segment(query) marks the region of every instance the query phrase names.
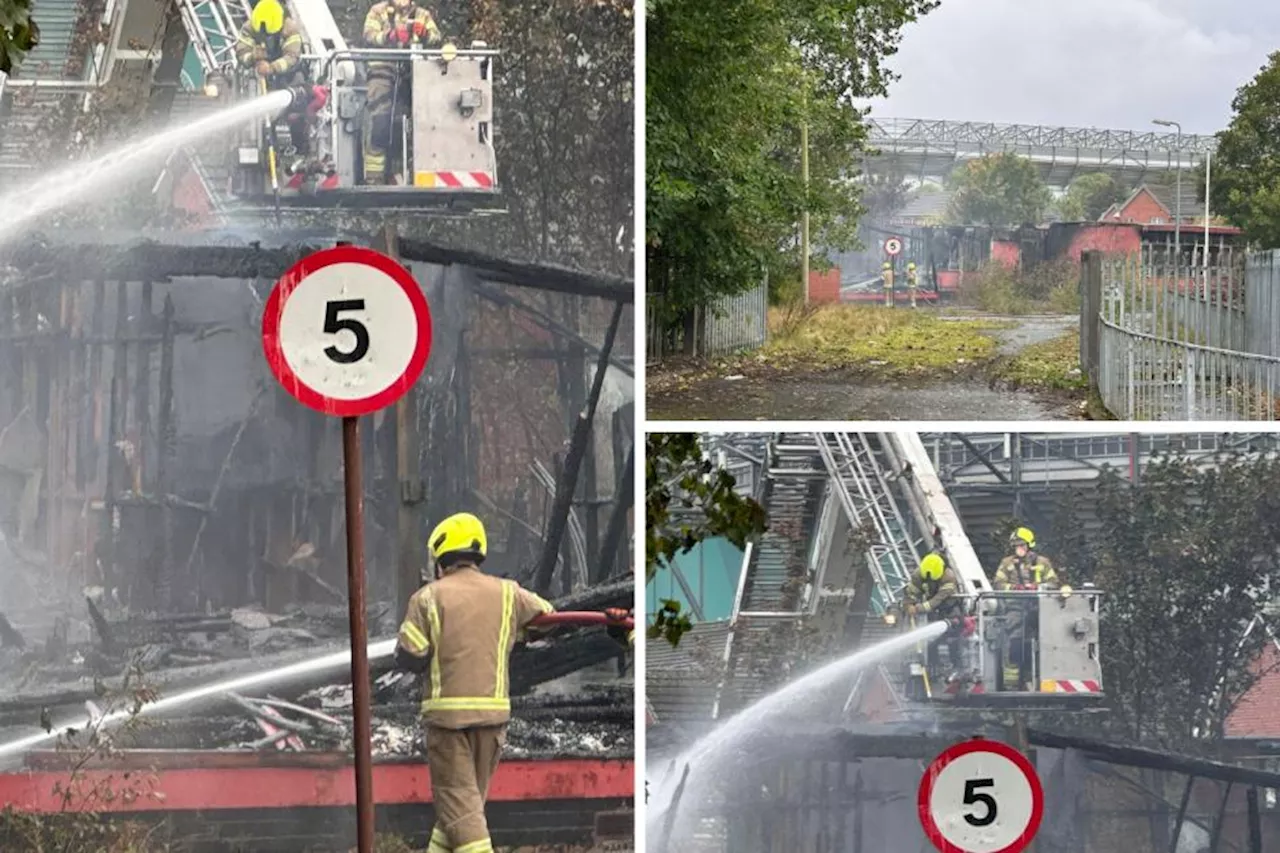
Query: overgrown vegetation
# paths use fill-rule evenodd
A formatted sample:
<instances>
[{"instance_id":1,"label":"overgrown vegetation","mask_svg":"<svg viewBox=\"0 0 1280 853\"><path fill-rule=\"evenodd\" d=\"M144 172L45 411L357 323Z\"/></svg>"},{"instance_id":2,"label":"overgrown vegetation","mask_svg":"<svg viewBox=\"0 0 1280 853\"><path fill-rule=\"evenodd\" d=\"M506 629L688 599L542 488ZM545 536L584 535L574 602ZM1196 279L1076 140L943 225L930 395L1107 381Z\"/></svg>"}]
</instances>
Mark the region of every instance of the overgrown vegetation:
<instances>
[{"instance_id":1,"label":"overgrown vegetation","mask_svg":"<svg viewBox=\"0 0 1280 853\"><path fill-rule=\"evenodd\" d=\"M710 5L698 0L647 0L646 160L648 291L663 293L664 320L671 320L717 296L740 292L756 284L766 269L775 282L798 269L797 229L802 209L811 211L812 244L837 248L853 245L855 224L862 212L853 175L866 134L857 100L884 94L893 76L883 62L896 51L903 27L936 7L937 0L738 0ZM810 181L807 192L800 171L800 126L808 126Z\"/></svg>"},{"instance_id":2,"label":"overgrown vegetation","mask_svg":"<svg viewBox=\"0 0 1280 853\"><path fill-rule=\"evenodd\" d=\"M988 262L977 275L966 275L959 292L960 302L989 312L1013 315L1050 312L1061 313L1077 313L1080 309L1079 278L1079 264L1069 259L1061 259L1024 268L1013 268L997 262Z\"/></svg>"},{"instance_id":3,"label":"overgrown vegetation","mask_svg":"<svg viewBox=\"0 0 1280 853\"><path fill-rule=\"evenodd\" d=\"M118 689L100 686L100 715L82 727L67 727L58 733L54 749L67 757L67 783L57 783L52 792L60 807L60 812L45 814L20 811L10 805L0 812L0 849L14 853L163 853L170 848L161 824L148 825L128 820L106 820L103 814L114 803L132 804L141 799L153 799L157 808L162 807L163 795L155 789L156 775L142 769L104 775L93 772L93 765L115 758L127 747L145 723L140 715L143 706L159 697L147 683L138 664L131 662ZM106 727L101 718L117 713L124 714L118 725Z\"/></svg>"},{"instance_id":4,"label":"overgrown vegetation","mask_svg":"<svg viewBox=\"0 0 1280 853\"><path fill-rule=\"evenodd\" d=\"M992 228L1001 228L1039 224L1052 199L1050 192L1040 176L1036 166L1030 160L1008 152L987 155L966 163L955 170L948 181L953 193L949 202L947 216L950 223L968 225L985 225Z\"/></svg>"},{"instance_id":5,"label":"overgrown vegetation","mask_svg":"<svg viewBox=\"0 0 1280 853\"><path fill-rule=\"evenodd\" d=\"M660 564L689 551L704 539L723 537L743 549L748 538L767 530L765 511L759 503L734 491L736 480L726 471L715 467L710 459L702 459L702 450L697 433L651 433L646 435L646 583L653 578ZM662 600L660 609L648 630L648 637L664 637L674 646L692 625L678 600Z\"/></svg>"},{"instance_id":6,"label":"overgrown vegetation","mask_svg":"<svg viewBox=\"0 0 1280 853\"><path fill-rule=\"evenodd\" d=\"M996 371L996 377L1015 388L1076 391L1087 388L1087 380L1080 367L1079 352L1080 342L1078 329L1074 329L1052 340L1029 345L999 366Z\"/></svg>"},{"instance_id":7,"label":"overgrown vegetation","mask_svg":"<svg viewBox=\"0 0 1280 853\"><path fill-rule=\"evenodd\" d=\"M1151 743L1172 748L1193 748L1196 742L1221 738L1226 719L1263 672L1256 665L1268 638L1264 630L1245 631L1280 580L1280 460L1221 454L1213 468L1199 469L1194 461L1164 457L1151 462L1135 485L1107 470L1095 489L1079 492L1058 510L1051 553L1060 554L1074 587L1090 581L1105 591L1100 648L1115 732L1125 741ZM1091 522L1085 536L1085 502Z\"/></svg>"},{"instance_id":8,"label":"overgrown vegetation","mask_svg":"<svg viewBox=\"0 0 1280 853\"><path fill-rule=\"evenodd\" d=\"M883 376L903 376L964 370L991 357L996 349L996 340L984 333L999 327L995 322L976 320L946 320L931 311L887 310L880 306L842 305L826 305L807 309L789 306L770 311L770 340L758 358L779 365L798 363L817 368L866 367Z\"/></svg>"}]
</instances>

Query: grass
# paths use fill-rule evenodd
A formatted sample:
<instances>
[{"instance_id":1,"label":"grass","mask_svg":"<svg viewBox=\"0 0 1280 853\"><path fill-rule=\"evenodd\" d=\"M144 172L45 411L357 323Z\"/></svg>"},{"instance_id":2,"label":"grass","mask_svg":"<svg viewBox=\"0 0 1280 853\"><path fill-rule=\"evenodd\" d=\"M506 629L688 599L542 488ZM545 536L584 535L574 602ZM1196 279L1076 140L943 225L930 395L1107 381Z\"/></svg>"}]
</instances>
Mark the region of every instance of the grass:
<instances>
[{"instance_id":1,"label":"grass","mask_svg":"<svg viewBox=\"0 0 1280 853\"><path fill-rule=\"evenodd\" d=\"M1059 337L1042 343L1030 345L1001 365L997 372L997 377L1019 388L1078 391L1087 388L1087 381L1079 367L1079 329L1074 329Z\"/></svg>"},{"instance_id":2,"label":"grass","mask_svg":"<svg viewBox=\"0 0 1280 853\"><path fill-rule=\"evenodd\" d=\"M867 367L886 375L906 375L944 371L959 372L992 358L998 344L985 333L1004 324L980 320L944 320L931 311L917 311L858 305L827 305L819 307L786 307L770 310L770 341L755 358L779 366L791 363L822 368Z\"/></svg>"}]
</instances>

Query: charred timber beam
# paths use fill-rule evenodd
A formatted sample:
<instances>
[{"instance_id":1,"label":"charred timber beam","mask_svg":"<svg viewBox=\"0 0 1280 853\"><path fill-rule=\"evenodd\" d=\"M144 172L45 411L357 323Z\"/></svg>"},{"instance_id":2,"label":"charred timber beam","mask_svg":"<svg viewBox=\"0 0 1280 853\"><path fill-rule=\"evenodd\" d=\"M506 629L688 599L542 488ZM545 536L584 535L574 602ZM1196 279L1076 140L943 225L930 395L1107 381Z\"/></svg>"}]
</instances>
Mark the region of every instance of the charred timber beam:
<instances>
[{"instance_id":1,"label":"charred timber beam","mask_svg":"<svg viewBox=\"0 0 1280 853\"><path fill-rule=\"evenodd\" d=\"M615 306L600 354L591 390L584 410L579 413L561 476L557 483L546 542L535 575L534 588L544 594L549 591L556 563L556 556L568 523L579 471L588 446L592 426L608 363L624 305L619 301Z\"/></svg>"},{"instance_id":2,"label":"charred timber beam","mask_svg":"<svg viewBox=\"0 0 1280 853\"><path fill-rule=\"evenodd\" d=\"M1178 773L1226 782L1275 788L1280 786L1280 774L1141 747L1116 744L1075 736L1063 735L1029 728L1028 737L1032 745L1057 749L1075 749L1088 758L1106 763Z\"/></svg>"},{"instance_id":3,"label":"charred timber beam","mask_svg":"<svg viewBox=\"0 0 1280 853\"><path fill-rule=\"evenodd\" d=\"M500 306L510 307L524 314L547 330L567 340L580 346L591 355L599 355L601 349L543 312L529 305L493 286L474 279L471 283L472 289L480 296ZM611 355L608 360L609 365L622 372L629 377L634 377L634 369L620 358Z\"/></svg>"},{"instance_id":4,"label":"charred timber beam","mask_svg":"<svg viewBox=\"0 0 1280 853\"><path fill-rule=\"evenodd\" d=\"M494 257L467 250L447 248L418 240L401 239L399 245L401 259L443 265L459 264L469 267L486 279L513 285L584 296L592 296L630 304L634 301L634 284L630 279L602 274L585 272L555 265L530 263Z\"/></svg>"},{"instance_id":5,"label":"charred timber beam","mask_svg":"<svg viewBox=\"0 0 1280 853\"><path fill-rule=\"evenodd\" d=\"M613 575L620 552L619 546L626 533L627 514L634 500L633 490L634 476L635 446L634 440L630 446L622 472L622 478L615 495L615 502L609 518L600 551L595 557L597 566L589 579L593 582L598 582Z\"/></svg>"},{"instance_id":6,"label":"charred timber beam","mask_svg":"<svg viewBox=\"0 0 1280 853\"><path fill-rule=\"evenodd\" d=\"M209 277L275 280L300 259L330 245L295 245L283 248L166 245L149 240L128 245L97 243L32 243L13 249L6 261L21 272L38 271L71 276L86 269L98 270L102 276L122 280L165 280L176 277ZM630 279L551 265L515 261L466 250L446 248L423 241L401 240L399 248L402 260L444 265L466 266L488 280L528 288L602 298L630 304L634 302L634 284Z\"/></svg>"}]
</instances>

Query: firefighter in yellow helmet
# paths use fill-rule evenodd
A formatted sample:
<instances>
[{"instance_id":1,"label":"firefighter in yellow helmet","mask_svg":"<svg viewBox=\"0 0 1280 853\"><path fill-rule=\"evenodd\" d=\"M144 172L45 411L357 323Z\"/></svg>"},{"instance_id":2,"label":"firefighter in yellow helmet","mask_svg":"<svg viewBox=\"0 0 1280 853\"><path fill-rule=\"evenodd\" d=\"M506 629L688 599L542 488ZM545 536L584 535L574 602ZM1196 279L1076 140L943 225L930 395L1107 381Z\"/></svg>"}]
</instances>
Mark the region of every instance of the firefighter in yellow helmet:
<instances>
[{"instance_id":1,"label":"firefighter in yellow helmet","mask_svg":"<svg viewBox=\"0 0 1280 853\"><path fill-rule=\"evenodd\" d=\"M906 278L911 308L917 308L918 275L915 262L908 262L906 270Z\"/></svg>"},{"instance_id":2,"label":"firefighter in yellow helmet","mask_svg":"<svg viewBox=\"0 0 1280 853\"><path fill-rule=\"evenodd\" d=\"M931 553L923 558L917 571L909 581L904 591L904 609L908 616L923 615L929 622L942 621L947 622L947 631L933 642L946 641L951 672L949 680L959 678L965 667L962 639L964 624L964 604L956 574L941 554Z\"/></svg>"},{"instance_id":3,"label":"firefighter in yellow helmet","mask_svg":"<svg viewBox=\"0 0 1280 853\"><path fill-rule=\"evenodd\" d=\"M303 40L301 30L280 0L258 0L249 18L241 28L235 46L235 55L240 65L265 81L267 90L272 91L302 87L306 82L300 63L303 50ZM289 125L292 144L300 156L306 156L310 149L307 116L304 103L300 108L291 108L286 117Z\"/></svg>"},{"instance_id":4,"label":"firefighter in yellow helmet","mask_svg":"<svg viewBox=\"0 0 1280 853\"><path fill-rule=\"evenodd\" d=\"M884 262L882 266L882 272L881 274L885 297L885 305L891 307L893 304L893 286L894 274L891 262Z\"/></svg>"},{"instance_id":5,"label":"firefighter in yellow helmet","mask_svg":"<svg viewBox=\"0 0 1280 853\"><path fill-rule=\"evenodd\" d=\"M1035 551L1035 539L1033 531L1025 527L1019 527L1008 538L1010 554L1003 558L997 568L993 586L997 591L1044 589L1057 589L1061 584L1051 561Z\"/></svg>"},{"instance_id":6,"label":"firefighter in yellow helmet","mask_svg":"<svg viewBox=\"0 0 1280 853\"><path fill-rule=\"evenodd\" d=\"M1039 597L1028 597L1027 600L1005 601L1001 606L1007 641L1002 668L1003 690L1033 690L1035 641L1038 637ZM1000 592L1058 590L1065 596L1070 594L1072 588L1062 583L1050 559L1036 552L1035 532L1025 527L1018 527L1009 537L1008 544L1011 553L1002 559L995 573L993 588Z\"/></svg>"},{"instance_id":7,"label":"firefighter in yellow helmet","mask_svg":"<svg viewBox=\"0 0 1280 853\"><path fill-rule=\"evenodd\" d=\"M395 658L398 668L427 673L422 708L436 819L427 853L493 853L484 811L489 782L498 765L510 715L508 660L513 647L536 617L554 611L551 604L513 581L485 574L480 570L488 546L483 524L475 515L460 513L444 519L432 532L427 542L436 578L412 595L398 637Z\"/></svg>"},{"instance_id":8,"label":"firefighter in yellow helmet","mask_svg":"<svg viewBox=\"0 0 1280 853\"><path fill-rule=\"evenodd\" d=\"M366 69L367 84L362 143L363 151L364 184L383 185L395 172L388 168L387 153L401 140L401 135L395 132L394 117L406 115L409 111L411 86L408 61L369 61ZM364 23L363 38L366 45L375 48L407 49L414 44L434 44L441 41L441 33L431 13L410 0L383 0L371 6Z\"/></svg>"}]
</instances>

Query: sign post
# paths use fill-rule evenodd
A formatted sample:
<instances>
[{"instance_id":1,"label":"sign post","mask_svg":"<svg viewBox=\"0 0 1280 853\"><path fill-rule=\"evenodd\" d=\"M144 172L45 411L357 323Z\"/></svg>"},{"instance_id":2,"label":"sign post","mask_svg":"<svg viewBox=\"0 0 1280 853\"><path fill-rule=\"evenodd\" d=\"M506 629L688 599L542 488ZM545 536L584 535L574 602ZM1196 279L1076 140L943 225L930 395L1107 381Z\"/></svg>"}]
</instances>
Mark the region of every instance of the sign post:
<instances>
[{"instance_id":1,"label":"sign post","mask_svg":"<svg viewBox=\"0 0 1280 853\"><path fill-rule=\"evenodd\" d=\"M1013 747L997 741L976 738L952 746L936 757L926 770L919 787L917 800L919 819L928 839L940 853L1021 853L1033 840L1043 817L1043 790L1037 774L1029 760Z\"/></svg>"},{"instance_id":2,"label":"sign post","mask_svg":"<svg viewBox=\"0 0 1280 853\"><path fill-rule=\"evenodd\" d=\"M346 526L357 813L359 853L374 853L374 808L371 766L371 693L368 668L363 523L362 469L358 418L391 405L417 381L425 366L431 347L431 317L425 297L410 273L392 258L361 246L341 245L306 256L287 271L276 284L265 305L261 334L264 354L274 377L290 395L313 410L342 418Z\"/></svg>"}]
</instances>

